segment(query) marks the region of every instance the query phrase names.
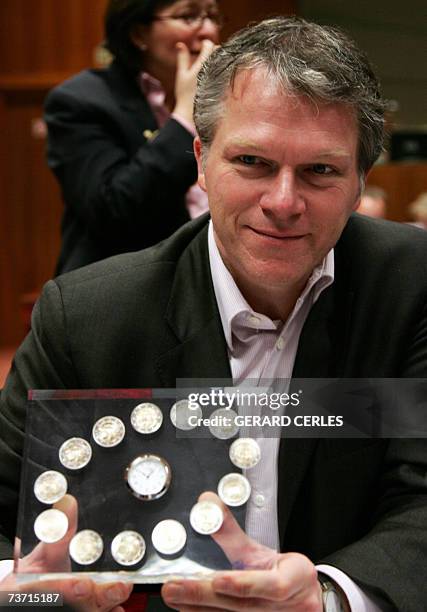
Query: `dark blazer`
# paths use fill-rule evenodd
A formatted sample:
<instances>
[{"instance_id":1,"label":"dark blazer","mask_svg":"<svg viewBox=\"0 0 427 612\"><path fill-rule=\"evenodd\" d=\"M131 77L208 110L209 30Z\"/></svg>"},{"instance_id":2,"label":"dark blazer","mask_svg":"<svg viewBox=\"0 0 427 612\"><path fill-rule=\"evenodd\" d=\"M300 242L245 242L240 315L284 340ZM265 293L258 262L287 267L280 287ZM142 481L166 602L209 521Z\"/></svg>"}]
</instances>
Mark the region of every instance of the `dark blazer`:
<instances>
[{"instance_id":1,"label":"dark blazer","mask_svg":"<svg viewBox=\"0 0 427 612\"><path fill-rule=\"evenodd\" d=\"M175 235L160 245L139 253L122 255L49 281L34 311L33 330L19 350L3 394L0 421L2 436L0 455L2 517L10 517L2 533L12 537L22 449L26 391L30 388L83 388L174 387L178 378L228 378L230 373L226 346L209 271L206 215L180 229ZM282 550L302 552L316 562L324 561L340 568L360 584L387 596L401 612L420 612L427 600L426 560L427 556L427 448L425 440L337 439L284 439L281 444L279 463L279 516ZM336 279L313 306L301 334L293 376L301 377L427 377L427 236L421 230L355 216L351 218L335 249Z\"/></svg>"},{"instance_id":2,"label":"dark blazer","mask_svg":"<svg viewBox=\"0 0 427 612\"><path fill-rule=\"evenodd\" d=\"M150 135L158 129L155 118L134 77L129 74L116 62L106 69L84 71L51 90L45 102L45 118L48 128L48 163L59 181L65 205L62 227L62 246L56 273L64 272L118 253L138 250L154 244L167 237L189 219L185 203L185 194L197 177L196 164L192 149L193 136L177 121L170 119L153 139Z\"/></svg>"}]
</instances>

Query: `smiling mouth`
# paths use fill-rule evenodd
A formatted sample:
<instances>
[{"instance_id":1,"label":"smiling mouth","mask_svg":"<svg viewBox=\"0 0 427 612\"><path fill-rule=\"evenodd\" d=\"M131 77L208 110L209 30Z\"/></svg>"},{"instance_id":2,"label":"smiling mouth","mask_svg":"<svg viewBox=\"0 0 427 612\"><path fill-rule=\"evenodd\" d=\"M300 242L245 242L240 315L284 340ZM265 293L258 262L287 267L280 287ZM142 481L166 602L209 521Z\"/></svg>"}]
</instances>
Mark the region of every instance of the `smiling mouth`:
<instances>
[{"instance_id":1,"label":"smiling mouth","mask_svg":"<svg viewBox=\"0 0 427 612\"><path fill-rule=\"evenodd\" d=\"M269 231L260 230L250 227L250 229L256 234L262 237L278 240L285 241L294 240L298 240L304 238L305 234L290 234L277 232L277 233Z\"/></svg>"}]
</instances>

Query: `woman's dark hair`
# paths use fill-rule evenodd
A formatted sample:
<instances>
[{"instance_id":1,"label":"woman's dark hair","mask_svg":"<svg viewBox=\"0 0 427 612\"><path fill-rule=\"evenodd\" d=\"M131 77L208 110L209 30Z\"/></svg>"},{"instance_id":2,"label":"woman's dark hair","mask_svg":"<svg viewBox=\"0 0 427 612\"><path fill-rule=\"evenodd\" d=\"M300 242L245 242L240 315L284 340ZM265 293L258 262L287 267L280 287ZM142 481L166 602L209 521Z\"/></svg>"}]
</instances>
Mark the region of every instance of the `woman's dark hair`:
<instances>
[{"instance_id":1,"label":"woman's dark hair","mask_svg":"<svg viewBox=\"0 0 427 612\"><path fill-rule=\"evenodd\" d=\"M133 27L138 24L150 24L154 15L158 10L175 2L177 0L109 0L105 13L104 20L105 40L104 45L122 65L131 72L136 73L141 69L142 60L141 51L135 47L130 38L130 34Z\"/></svg>"}]
</instances>

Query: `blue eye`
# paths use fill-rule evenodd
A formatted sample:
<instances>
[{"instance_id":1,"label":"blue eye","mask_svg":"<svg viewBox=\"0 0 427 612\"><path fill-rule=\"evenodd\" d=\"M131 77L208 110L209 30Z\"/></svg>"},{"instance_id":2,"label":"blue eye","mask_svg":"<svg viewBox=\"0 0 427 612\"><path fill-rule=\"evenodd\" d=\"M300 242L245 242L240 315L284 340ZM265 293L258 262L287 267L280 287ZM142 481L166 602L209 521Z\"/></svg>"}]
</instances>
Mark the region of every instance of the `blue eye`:
<instances>
[{"instance_id":1,"label":"blue eye","mask_svg":"<svg viewBox=\"0 0 427 612\"><path fill-rule=\"evenodd\" d=\"M325 164L315 164L310 168L315 174L322 175L328 175L332 173L333 169L329 166Z\"/></svg>"},{"instance_id":2,"label":"blue eye","mask_svg":"<svg viewBox=\"0 0 427 612\"><path fill-rule=\"evenodd\" d=\"M239 159L243 164L248 165L254 165L259 162L259 158L255 156L249 155L241 155L243 156L239 156Z\"/></svg>"}]
</instances>

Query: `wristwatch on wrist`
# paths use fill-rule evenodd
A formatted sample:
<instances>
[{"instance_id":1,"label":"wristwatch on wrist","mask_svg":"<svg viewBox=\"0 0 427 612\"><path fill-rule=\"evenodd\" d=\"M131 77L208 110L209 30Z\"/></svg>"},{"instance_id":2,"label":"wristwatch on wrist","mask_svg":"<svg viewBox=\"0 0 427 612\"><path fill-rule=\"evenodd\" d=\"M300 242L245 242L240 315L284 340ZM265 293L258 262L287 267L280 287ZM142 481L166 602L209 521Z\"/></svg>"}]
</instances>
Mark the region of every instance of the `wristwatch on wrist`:
<instances>
[{"instance_id":1,"label":"wristwatch on wrist","mask_svg":"<svg viewBox=\"0 0 427 612\"><path fill-rule=\"evenodd\" d=\"M319 573L318 578L322 591L322 600L324 612L348 612L350 609L346 598L342 591L327 575Z\"/></svg>"}]
</instances>

